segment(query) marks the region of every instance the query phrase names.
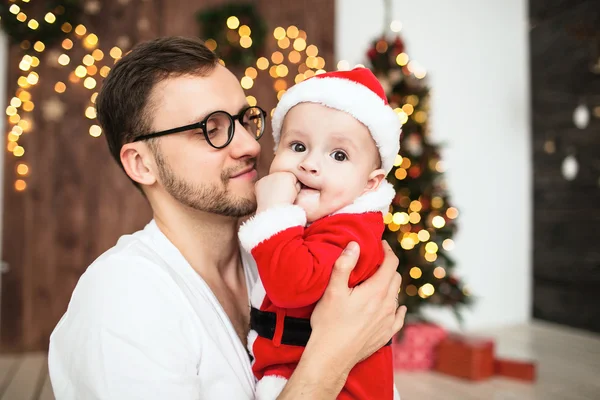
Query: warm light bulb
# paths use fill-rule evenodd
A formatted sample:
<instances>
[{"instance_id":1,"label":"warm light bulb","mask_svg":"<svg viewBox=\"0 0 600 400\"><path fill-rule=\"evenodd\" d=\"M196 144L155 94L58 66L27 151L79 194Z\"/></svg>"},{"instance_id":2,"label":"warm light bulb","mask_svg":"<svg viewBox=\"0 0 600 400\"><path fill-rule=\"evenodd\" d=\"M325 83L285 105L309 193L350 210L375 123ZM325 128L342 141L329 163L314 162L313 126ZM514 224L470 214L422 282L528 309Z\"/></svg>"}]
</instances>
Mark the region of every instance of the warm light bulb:
<instances>
[{"instance_id":1,"label":"warm light bulb","mask_svg":"<svg viewBox=\"0 0 600 400\"><path fill-rule=\"evenodd\" d=\"M295 64L300 62L301 60L301 54L295 50L293 50L289 53L288 58L290 62Z\"/></svg>"},{"instance_id":2,"label":"warm light bulb","mask_svg":"<svg viewBox=\"0 0 600 400\"><path fill-rule=\"evenodd\" d=\"M103 66L100 70L100 75L103 77L107 77L110 71L110 67L106 66Z\"/></svg>"},{"instance_id":3,"label":"warm light bulb","mask_svg":"<svg viewBox=\"0 0 600 400\"><path fill-rule=\"evenodd\" d=\"M414 211L417 212L421 211L422 207L422 204L417 200L413 200L410 204L409 208Z\"/></svg>"},{"instance_id":4,"label":"warm light bulb","mask_svg":"<svg viewBox=\"0 0 600 400\"><path fill-rule=\"evenodd\" d=\"M294 39L298 37L299 33L299 29L295 26L294 27L293 25L288 27L286 32L288 37L292 39Z\"/></svg>"},{"instance_id":5,"label":"warm light bulb","mask_svg":"<svg viewBox=\"0 0 600 400\"><path fill-rule=\"evenodd\" d=\"M437 254L433 253L425 253L424 257L426 261L431 262L435 262L437 259Z\"/></svg>"},{"instance_id":6,"label":"warm light bulb","mask_svg":"<svg viewBox=\"0 0 600 400\"><path fill-rule=\"evenodd\" d=\"M58 63L61 65L65 66L69 64L70 60L69 56L65 54L61 54L58 58Z\"/></svg>"},{"instance_id":7,"label":"warm light bulb","mask_svg":"<svg viewBox=\"0 0 600 400\"><path fill-rule=\"evenodd\" d=\"M248 36L242 36L240 39L240 46L244 48L250 48L252 45L252 39Z\"/></svg>"},{"instance_id":8,"label":"warm light bulb","mask_svg":"<svg viewBox=\"0 0 600 400\"><path fill-rule=\"evenodd\" d=\"M444 268L439 266L435 268L433 273L436 278L441 279L445 277L446 276L446 272Z\"/></svg>"},{"instance_id":9,"label":"warm light bulb","mask_svg":"<svg viewBox=\"0 0 600 400\"><path fill-rule=\"evenodd\" d=\"M418 237L421 242L425 242L429 240L430 238L430 233L426 230L423 229L418 232Z\"/></svg>"},{"instance_id":10,"label":"warm light bulb","mask_svg":"<svg viewBox=\"0 0 600 400\"><path fill-rule=\"evenodd\" d=\"M93 137L98 137L101 135L102 131L102 129L97 125L92 125L89 130L89 134Z\"/></svg>"},{"instance_id":11,"label":"warm light bulb","mask_svg":"<svg viewBox=\"0 0 600 400\"><path fill-rule=\"evenodd\" d=\"M95 88L96 86L96 80L93 78L88 76L84 81L84 87L85 87L90 90Z\"/></svg>"},{"instance_id":12,"label":"warm light bulb","mask_svg":"<svg viewBox=\"0 0 600 400\"><path fill-rule=\"evenodd\" d=\"M446 214L449 219L453 219L457 218L459 213L457 209L455 207L451 207L447 209Z\"/></svg>"},{"instance_id":13,"label":"warm light bulb","mask_svg":"<svg viewBox=\"0 0 600 400\"><path fill-rule=\"evenodd\" d=\"M251 34L251 29L246 25L242 25L241 27L240 25L238 32L240 36L250 36Z\"/></svg>"},{"instance_id":14,"label":"warm light bulb","mask_svg":"<svg viewBox=\"0 0 600 400\"><path fill-rule=\"evenodd\" d=\"M20 10L20 7L18 5L14 4L9 7L9 12L10 12L15 15L19 14Z\"/></svg>"},{"instance_id":15,"label":"warm light bulb","mask_svg":"<svg viewBox=\"0 0 600 400\"><path fill-rule=\"evenodd\" d=\"M90 106L86 108L85 115L88 119L95 119L96 117L96 111L94 107Z\"/></svg>"},{"instance_id":16,"label":"warm light bulb","mask_svg":"<svg viewBox=\"0 0 600 400\"><path fill-rule=\"evenodd\" d=\"M239 27L240 23L239 19L235 16L230 16L227 20L226 24L229 29L236 29Z\"/></svg>"},{"instance_id":17,"label":"warm light bulb","mask_svg":"<svg viewBox=\"0 0 600 400\"><path fill-rule=\"evenodd\" d=\"M261 70L265 70L269 67L269 63L268 59L264 57L260 57L256 62L257 67Z\"/></svg>"},{"instance_id":18,"label":"warm light bulb","mask_svg":"<svg viewBox=\"0 0 600 400\"><path fill-rule=\"evenodd\" d=\"M86 27L85 26L80 24L75 29L75 31L76 35L81 36L85 35L87 31Z\"/></svg>"},{"instance_id":19,"label":"warm light bulb","mask_svg":"<svg viewBox=\"0 0 600 400\"><path fill-rule=\"evenodd\" d=\"M55 84L55 88L54 88L57 93L64 93L66 89L66 85L62 82L61 83L60 81Z\"/></svg>"},{"instance_id":20,"label":"warm light bulb","mask_svg":"<svg viewBox=\"0 0 600 400\"><path fill-rule=\"evenodd\" d=\"M13 149L13 155L17 157L20 157L24 155L25 151L23 147L18 145Z\"/></svg>"},{"instance_id":21,"label":"warm light bulb","mask_svg":"<svg viewBox=\"0 0 600 400\"><path fill-rule=\"evenodd\" d=\"M15 181L15 190L19 191L23 191L26 189L27 185L25 181L21 179L19 179Z\"/></svg>"},{"instance_id":22,"label":"warm light bulb","mask_svg":"<svg viewBox=\"0 0 600 400\"><path fill-rule=\"evenodd\" d=\"M99 49L95 49L92 53L91 55L94 60L97 61L101 61L104 57L104 53Z\"/></svg>"},{"instance_id":23,"label":"warm light bulb","mask_svg":"<svg viewBox=\"0 0 600 400\"><path fill-rule=\"evenodd\" d=\"M445 219L441 216L438 215L438 216L433 217L432 221L432 225L436 228L439 229L445 226Z\"/></svg>"},{"instance_id":24,"label":"warm light bulb","mask_svg":"<svg viewBox=\"0 0 600 400\"><path fill-rule=\"evenodd\" d=\"M272 54L271 59L274 64L280 64L283 62L284 58L284 57L282 53L278 51L277 51Z\"/></svg>"},{"instance_id":25,"label":"warm light bulb","mask_svg":"<svg viewBox=\"0 0 600 400\"><path fill-rule=\"evenodd\" d=\"M287 76L289 71L287 66L282 64L283 65L278 65L276 68L276 73L279 77L283 77Z\"/></svg>"},{"instance_id":26,"label":"warm light bulb","mask_svg":"<svg viewBox=\"0 0 600 400\"><path fill-rule=\"evenodd\" d=\"M337 69L341 71L349 70L350 69L350 65L348 61L344 60L340 60L337 65Z\"/></svg>"},{"instance_id":27,"label":"warm light bulb","mask_svg":"<svg viewBox=\"0 0 600 400\"><path fill-rule=\"evenodd\" d=\"M33 111L34 107L34 103L30 101L23 103L23 110L27 112L29 112Z\"/></svg>"},{"instance_id":28,"label":"warm light bulb","mask_svg":"<svg viewBox=\"0 0 600 400\"><path fill-rule=\"evenodd\" d=\"M72 28L72 25L70 23L66 22L61 26L61 30L65 33L67 33L71 32Z\"/></svg>"},{"instance_id":29,"label":"warm light bulb","mask_svg":"<svg viewBox=\"0 0 600 400\"><path fill-rule=\"evenodd\" d=\"M249 106L256 106L257 104L257 99L253 96L250 95L246 97L246 101L247 100Z\"/></svg>"},{"instance_id":30,"label":"warm light bulb","mask_svg":"<svg viewBox=\"0 0 600 400\"><path fill-rule=\"evenodd\" d=\"M217 49L217 42L213 39L209 39L205 41L205 45L209 50L214 51Z\"/></svg>"},{"instance_id":31,"label":"warm light bulb","mask_svg":"<svg viewBox=\"0 0 600 400\"><path fill-rule=\"evenodd\" d=\"M306 41L302 38L296 38L294 41L293 46L296 51L303 51L306 47Z\"/></svg>"},{"instance_id":32,"label":"warm light bulb","mask_svg":"<svg viewBox=\"0 0 600 400\"><path fill-rule=\"evenodd\" d=\"M416 267L411 268L410 273L409 271L410 276L414 279L418 279L422 276L422 272L420 268L415 266Z\"/></svg>"},{"instance_id":33,"label":"warm light bulb","mask_svg":"<svg viewBox=\"0 0 600 400\"><path fill-rule=\"evenodd\" d=\"M251 78L252 79L256 79L258 73L256 69L252 67L247 67L245 71L245 75Z\"/></svg>"},{"instance_id":34,"label":"warm light bulb","mask_svg":"<svg viewBox=\"0 0 600 400\"><path fill-rule=\"evenodd\" d=\"M310 45L306 48L306 52L307 56L313 57L317 57L318 53L318 49L317 46L313 45Z\"/></svg>"},{"instance_id":35,"label":"warm light bulb","mask_svg":"<svg viewBox=\"0 0 600 400\"><path fill-rule=\"evenodd\" d=\"M429 297L434 294L435 290L433 286L429 283L427 283L420 288L418 293L421 298L425 298Z\"/></svg>"},{"instance_id":36,"label":"warm light bulb","mask_svg":"<svg viewBox=\"0 0 600 400\"><path fill-rule=\"evenodd\" d=\"M409 56L405 53L401 53L397 55L396 59L396 63L400 66L404 66L408 63L409 59Z\"/></svg>"},{"instance_id":37,"label":"warm light bulb","mask_svg":"<svg viewBox=\"0 0 600 400\"><path fill-rule=\"evenodd\" d=\"M402 23L400 21L396 20L395 20L390 23L390 29L394 32L396 33L401 31L402 27Z\"/></svg>"},{"instance_id":38,"label":"warm light bulb","mask_svg":"<svg viewBox=\"0 0 600 400\"><path fill-rule=\"evenodd\" d=\"M243 76L241 80L241 85L245 90L252 88L252 87L254 83L253 79L247 76Z\"/></svg>"},{"instance_id":39,"label":"warm light bulb","mask_svg":"<svg viewBox=\"0 0 600 400\"><path fill-rule=\"evenodd\" d=\"M448 251L450 251L454 249L454 241L451 239L445 239L442 244L443 248Z\"/></svg>"},{"instance_id":40,"label":"warm light bulb","mask_svg":"<svg viewBox=\"0 0 600 400\"><path fill-rule=\"evenodd\" d=\"M425 246L425 251L428 253L434 254L437 253L438 249L438 247L436 243L434 242L428 242Z\"/></svg>"},{"instance_id":41,"label":"warm light bulb","mask_svg":"<svg viewBox=\"0 0 600 400\"><path fill-rule=\"evenodd\" d=\"M290 41L289 38L285 37L279 40L278 41L278 46L283 49L287 49L290 45Z\"/></svg>"},{"instance_id":42,"label":"warm light bulb","mask_svg":"<svg viewBox=\"0 0 600 400\"><path fill-rule=\"evenodd\" d=\"M28 27L33 30L35 30L39 27L39 23L34 19L30 19L28 23Z\"/></svg>"},{"instance_id":43,"label":"warm light bulb","mask_svg":"<svg viewBox=\"0 0 600 400\"><path fill-rule=\"evenodd\" d=\"M110 56L114 59L118 59L122 57L122 50L119 48L115 46L110 51Z\"/></svg>"},{"instance_id":44,"label":"warm light bulb","mask_svg":"<svg viewBox=\"0 0 600 400\"><path fill-rule=\"evenodd\" d=\"M393 218L393 217L392 213L388 212L384 217L384 224L386 224L386 225L392 222Z\"/></svg>"},{"instance_id":45,"label":"warm light bulb","mask_svg":"<svg viewBox=\"0 0 600 400\"><path fill-rule=\"evenodd\" d=\"M25 164L19 164L17 167L17 174L23 176L27 175L29 171L29 167Z\"/></svg>"},{"instance_id":46,"label":"warm light bulb","mask_svg":"<svg viewBox=\"0 0 600 400\"><path fill-rule=\"evenodd\" d=\"M55 22L56 21L56 17L53 13L49 12L45 15L45 18L44 18L46 22L51 24Z\"/></svg>"},{"instance_id":47,"label":"warm light bulb","mask_svg":"<svg viewBox=\"0 0 600 400\"><path fill-rule=\"evenodd\" d=\"M276 40L279 40L285 37L286 33L285 29L281 27L276 27L274 30L273 34Z\"/></svg>"}]
</instances>

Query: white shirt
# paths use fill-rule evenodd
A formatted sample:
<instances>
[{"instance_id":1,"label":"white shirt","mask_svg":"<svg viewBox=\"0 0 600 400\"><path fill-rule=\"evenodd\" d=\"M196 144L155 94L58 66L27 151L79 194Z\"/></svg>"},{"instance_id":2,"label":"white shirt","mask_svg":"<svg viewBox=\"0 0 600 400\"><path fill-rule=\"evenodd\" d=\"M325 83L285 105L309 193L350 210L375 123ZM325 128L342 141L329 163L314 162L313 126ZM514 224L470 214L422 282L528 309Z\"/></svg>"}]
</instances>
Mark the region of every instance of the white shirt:
<instances>
[{"instance_id":1,"label":"white shirt","mask_svg":"<svg viewBox=\"0 0 600 400\"><path fill-rule=\"evenodd\" d=\"M209 287L152 221L141 231L121 237L117 244L97 259L81 277L74 291L68 308L51 335L48 361L51 382L57 400L138 400L168 399L185 400L254 399L255 382L248 355L225 312ZM249 292L257 277L256 267L250 255L241 252Z\"/></svg>"}]
</instances>

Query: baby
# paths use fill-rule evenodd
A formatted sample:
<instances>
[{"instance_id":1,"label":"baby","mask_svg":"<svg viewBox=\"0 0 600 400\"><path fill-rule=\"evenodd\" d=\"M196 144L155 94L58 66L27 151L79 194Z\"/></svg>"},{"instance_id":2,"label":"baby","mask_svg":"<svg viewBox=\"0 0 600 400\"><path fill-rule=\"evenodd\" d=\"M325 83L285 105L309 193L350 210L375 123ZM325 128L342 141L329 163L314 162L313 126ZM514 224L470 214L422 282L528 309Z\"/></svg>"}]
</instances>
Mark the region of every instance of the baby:
<instances>
[{"instance_id":1,"label":"baby","mask_svg":"<svg viewBox=\"0 0 600 400\"><path fill-rule=\"evenodd\" d=\"M360 245L360 258L350 277L349 286L354 287L372 275L384 259L381 239L384 229L383 214L387 212L396 191L384 178L392 167L399 149L400 124L398 116L387 103L385 92L372 72L365 68L321 74L295 85L284 94L273 115L273 132L276 148L269 174L256 184L257 214L241 226L239 236L242 246L251 253L256 261L260 278L251 295L251 329L247 345L253 357L253 371L257 380L257 400L276 399L299 361L310 334L310 317L316 303L324 293L335 262L349 242L354 241ZM389 400L395 398L391 346L385 346L353 368L338 399L366 399Z\"/></svg>"}]
</instances>

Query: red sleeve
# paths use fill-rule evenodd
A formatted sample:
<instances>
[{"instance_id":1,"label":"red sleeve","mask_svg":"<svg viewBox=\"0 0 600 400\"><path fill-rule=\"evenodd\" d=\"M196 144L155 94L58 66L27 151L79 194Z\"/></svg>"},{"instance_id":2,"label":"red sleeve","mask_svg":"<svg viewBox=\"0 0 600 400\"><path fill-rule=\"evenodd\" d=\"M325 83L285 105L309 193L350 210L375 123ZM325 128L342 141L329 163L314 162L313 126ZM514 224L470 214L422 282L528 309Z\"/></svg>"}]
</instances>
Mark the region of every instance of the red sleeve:
<instances>
[{"instance_id":1,"label":"red sleeve","mask_svg":"<svg viewBox=\"0 0 600 400\"><path fill-rule=\"evenodd\" d=\"M360 245L361 251L359 262L351 275L349 286L353 286L365 279L379 266L383 258L381 239L383 224L381 213L341 214L323 218L305 229L303 223L285 227L281 220L284 213L279 210L270 214L270 209L256 216L261 218L245 224L244 235L253 237L255 243L245 246L252 254L257 264L259 273L267 295L276 306L284 308L296 308L314 304L322 295L328 283L334 263L350 241L355 241ZM278 225L263 238L259 237L264 234L259 224ZM286 215L290 215L295 211L288 207ZM244 244L242 230L240 230L240 238Z\"/></svg>"}]
</instances>

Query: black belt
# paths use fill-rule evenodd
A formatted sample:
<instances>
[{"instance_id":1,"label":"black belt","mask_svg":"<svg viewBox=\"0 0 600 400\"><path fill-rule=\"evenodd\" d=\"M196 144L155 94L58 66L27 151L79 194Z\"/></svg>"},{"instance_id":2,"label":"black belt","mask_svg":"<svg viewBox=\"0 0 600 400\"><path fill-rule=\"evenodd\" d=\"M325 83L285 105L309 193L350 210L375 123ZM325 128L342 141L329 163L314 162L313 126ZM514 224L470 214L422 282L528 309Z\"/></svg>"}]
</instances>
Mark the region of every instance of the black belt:
<instances>
[{"instance_id":1,"label":"black belt","mask_svg":"<svg viewBox=\"0 0 600 400\"><path fill-rule=\"evenodd\" d=\"M285 316L281 343L287 345L302 346L306 346L310 337L312 330L309 319L291 317ZM273 312L262 311L252 307L251 312L250 324L252 330L256 331L259 336L268 339L273 339L275 331L277 315ZM391 344L392 340L390 339L386 346Z\"/></svg>"}]
</instances>

